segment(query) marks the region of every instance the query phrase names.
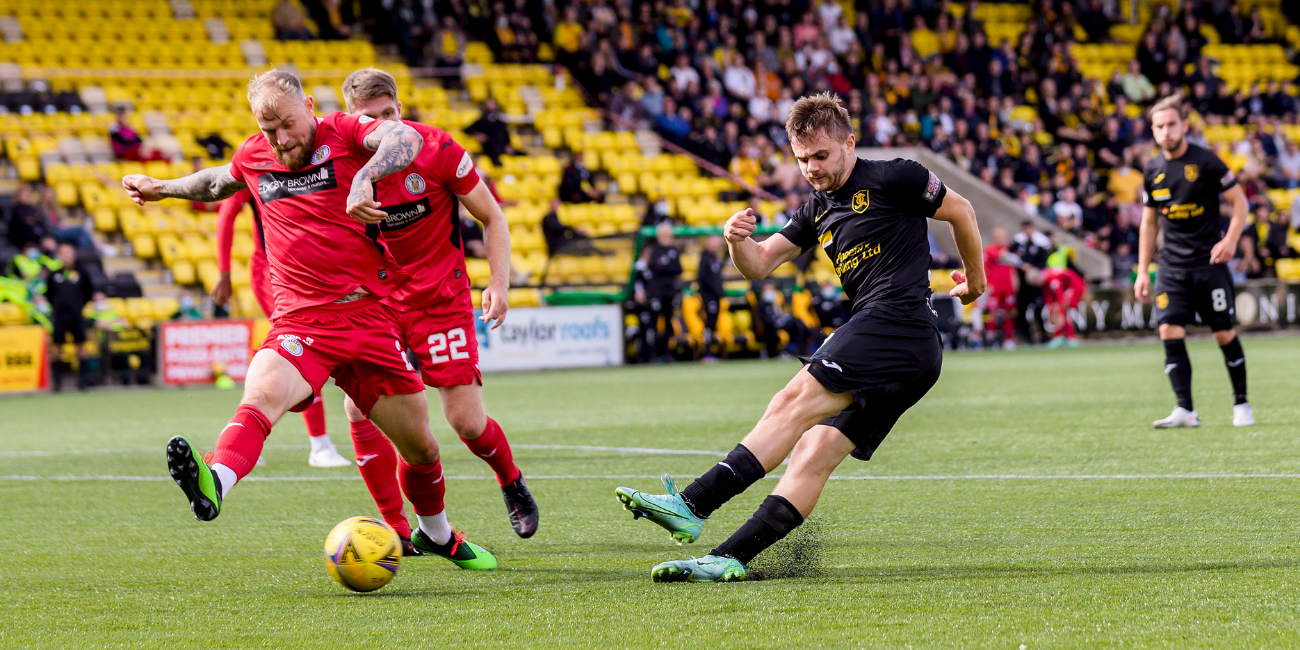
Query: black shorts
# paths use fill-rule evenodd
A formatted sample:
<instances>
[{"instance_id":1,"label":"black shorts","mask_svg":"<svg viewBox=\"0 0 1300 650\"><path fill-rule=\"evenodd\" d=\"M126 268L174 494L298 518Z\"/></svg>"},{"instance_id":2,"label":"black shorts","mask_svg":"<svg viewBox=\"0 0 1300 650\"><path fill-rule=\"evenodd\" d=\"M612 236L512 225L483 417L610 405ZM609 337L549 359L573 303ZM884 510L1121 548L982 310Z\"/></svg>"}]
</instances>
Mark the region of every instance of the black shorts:
<instances>
[{"instance_id":1,"label":"black shorts","mask_svg":"<svg viewBox=\"0 0 1300 650\"><path fill-rule=\"evenodd\" d=\"M56 317L53 321L53 340L55 344L60 346L66 343L66 338L67 334L71 333L74 343L79 345L85 343L86 339L86 333L85 318L79 314L74 317Z\"/></svg>"},{"instance_id":2,"label":"black shorts","mask_svg":"<svg viewBox=\"0 0 1300 650\"><path fill-rule=\"evenodd\" d=\"M1182 326L1195 322L1198 315L1202 324L1217 332L1231 329L1236 325L1235 310L1235 294L1231 275L1226 265L1220 264L1193 269L1172 269L1162 268L1158 273L1155 284L1155 304L1159 324Z\"/></svg>"},{"instance_id":3,"label":"black shorts","mask_svg":"<svg viewBox=\"0 0 1300 650\"><path fill-rule=\"evenodd\" d=\"M837 428L858 447L851 454L859 460L868 460L902 414L921 399L939 379L942 362L942 345L937 332L921 338L914 338L876 334L877 327L856 315L836 330L806 362L808 371L820 384L833 393L851 393L855 402L847 408L819 423Z\"/></svg>"}]
</instances>

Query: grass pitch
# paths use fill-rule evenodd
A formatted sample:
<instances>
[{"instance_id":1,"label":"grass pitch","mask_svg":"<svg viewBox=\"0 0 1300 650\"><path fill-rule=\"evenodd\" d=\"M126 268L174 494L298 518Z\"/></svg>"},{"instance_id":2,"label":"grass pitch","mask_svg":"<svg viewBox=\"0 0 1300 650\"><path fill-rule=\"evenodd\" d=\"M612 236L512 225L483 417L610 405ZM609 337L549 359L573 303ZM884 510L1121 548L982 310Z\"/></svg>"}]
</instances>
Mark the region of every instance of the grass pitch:
<instances>
[{"instance_id":1,"label":"grass pitch","mask_svg":"<svg viewBox=\"0 0 1300 650\"><path fill-rule=\"evenodd\" d=\"M489 410L504 426L542 510L541 530L531 541L514 537L489 470L460 445L433 408L448 477L449 520L498 555L502 569L491 573L464 572L436 558L408 558L393 583L371 595L351 595L327 577L321 557L322 539L338 520L375 511L355 469L311 470L301 418L288 415L268 441L267 466L234 490L215 523L197 524L165 470L163 444L179 432L208 450L238 402L238 393L207 389L130 391L0 399L0 594L0 647L738 647L1295 647L1300 644L1300 467L1299 339L1257 338L1245 341L1257 427L1233 429L1229 386L1220 353L1210 340L1192 343L1200 430L1156 431L1148 426L1173 406L1158 345L948 355L940 384L902 420L869 464L846 460L806 527L756 561L769 579L729 585L652 584L647 573L656 562L705 553L747 518L775 482L765 480L718 511L692 547L674 547L665 532L622 511L611 493L620 484L654 489L660 472L672 472L682 485L717 460L708 454L666 454L648 449L727 452L756 421L769 398L799 367L791 362L745 362L489 376L486 394ZM327 395L332 436L348 442L339 391Z\"/></svg>"}]
</instances>

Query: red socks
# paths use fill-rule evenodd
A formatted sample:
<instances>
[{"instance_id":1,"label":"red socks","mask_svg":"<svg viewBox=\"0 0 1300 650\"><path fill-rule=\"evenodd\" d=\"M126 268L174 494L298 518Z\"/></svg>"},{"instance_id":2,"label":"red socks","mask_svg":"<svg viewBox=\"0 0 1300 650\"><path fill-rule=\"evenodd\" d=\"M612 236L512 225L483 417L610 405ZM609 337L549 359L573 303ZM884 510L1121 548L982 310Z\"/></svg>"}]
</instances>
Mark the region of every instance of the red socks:
<instances>
[{"instance_id":1,"label":"red socks","mask_svg":"<svg viewBox=\"0 0 1300 650\"><path fill-rule=\"evenodd\" d=\"M323 401L320 397L316 397L312 404L302 413L306 427L308 435L314 438L327 435L326 422Z\"/></svg>"},{"instance_id":2,"label":"red socks","mask_svg":"<svg viewBox=\"0 0 1300 650\"><path fill-rule=\"evenodd\" d=\"M422 516L436 515L444 511L445 481L440 460L430 464L413 466L398 458L398 475L403 493L411 503L416 514Z\"/></svg>"},{"instance_id":3,"label":"red socks","mask_svg":"<svg viewBox=\"0 0 1300 650\"><path fill-rule=\"evenodd\" d=\"M259 409L250 405L241 405L228 425L224 428L219 437L214 451L208 461L209 465L221 464L231 468L240 480L251 472L263 449L265 441L271 430L271 423Z\"/></svg>"},{"instance_id":4,"label":"red socks","mask_svg":"<svg viewBox=\"0 0 1300 650\"><path fill-rule=\"evenodd\" d=\"M370 420L350 422L356 465L384 520L402 536L409 539L412 531L405 514L404 503L397 479L398 455L392 444ZM313 405L304 415L316 409L318 405Z\"/></svg>"},{"instance_id":5,"label":"red socks","mask_svg":"<svg viewBox=\"0 0 1300 650\"><path fill-rule=\"evenodd\" d=\"M520 472L514 462L511 448L499 424L490 417L487 417L487 424L483 433L478 437L472 440L461 438L465 445L476 455L484 460L492 468L500 485L507 485L520 477Z\"/></svg>"}]
</instances>

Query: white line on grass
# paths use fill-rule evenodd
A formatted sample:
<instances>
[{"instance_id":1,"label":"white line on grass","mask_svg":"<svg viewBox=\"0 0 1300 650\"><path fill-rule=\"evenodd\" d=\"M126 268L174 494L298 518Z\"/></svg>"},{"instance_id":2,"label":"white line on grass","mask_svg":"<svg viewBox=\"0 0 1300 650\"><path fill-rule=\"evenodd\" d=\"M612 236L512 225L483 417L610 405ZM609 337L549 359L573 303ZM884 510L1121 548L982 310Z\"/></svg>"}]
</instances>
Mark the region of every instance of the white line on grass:
<instances>
[{"instance_id":1,"label":"white line on grass","mask_svg":"<svg viewBox=\"0 0 1300 650\"><path fill-rule=\"evenodd\" d=\"M588 445L559 445L513 444L512 449L589 451L634 454L681 455L697 455L717 457L725 457L727 452L704 450L689 450L631 447L598 446ZM123 448L125 449L49 450L0 450L0 457L41 457L67 455L121 454L140 453L162 453L160 448ZM305 450L310 449L309 445L265 445L264 450ZM337 447L351 447L351 444L339 443ZM461 448L455 446L448 448L453 450Z\"/></svg>"},{"instance_id":2,"label":"white line on grass","mask_svg":"<svg viewBox=\"0 0 1300 650\"><path fill-rule=\"evenodd\" d=\"M1290 473L1230 473L1224 474L1119 474L1053 475L1003 474L973 475L921 475L831 476L829 480L848 481L876 480L883 481L926 481L1001 480L1136 480L1141 479L1172 480L1237 479L1300 479L1300 474ZM33 475L0 475L0 481L98 481L137 482L172 481L168 476L71 475L37 476ZM334 476L274 476L268 477L248 476L244 481L261 482L320 482L361 480L359 475L338 475ZM603 480L626 479L654 479L660 476L626 474L616 475L574 474L570 475L528 475L528 480ZM488 480L496 477L483 475L479 476L446 476L450 480ZM779 479L782 475L768 475L766 479Z\"/></svg>"}]
</instances>

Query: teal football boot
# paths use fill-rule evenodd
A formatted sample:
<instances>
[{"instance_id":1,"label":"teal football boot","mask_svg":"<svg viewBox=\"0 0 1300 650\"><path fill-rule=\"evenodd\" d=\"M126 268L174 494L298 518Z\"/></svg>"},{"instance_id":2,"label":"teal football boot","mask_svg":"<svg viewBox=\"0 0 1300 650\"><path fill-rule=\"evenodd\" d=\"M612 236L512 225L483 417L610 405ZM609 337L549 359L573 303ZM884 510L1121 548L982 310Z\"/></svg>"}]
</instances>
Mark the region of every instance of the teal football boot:
<instances>
[{"instance_id":1,"label":"teal football boot","mask_svg":"<svg viewBox=\"0 0 1300 650\"><path fill-rule=\"evenodd\" d=\"M632 512L635 520L643 517L669 531L673 540L679 545L696 541L702 535L702 525L705 519L695 515L675 489L673 479L666 474L660 478L668 494L656 495L648 494L631 488L623 487L616 488L616 498L623 504L624 508Z\"/></svg>"},{"instance_id":2,"label":"teal football boot","mask_svg":"<svg viewBox=\"0 0 1300 650\"><path fill-rule=\"evenodd\" d=\"M659 564L652 569L651 575L653 582L732 582L748 580L747 566L732 558L709 555L702 558L693 558L683 561L672 561Z\"/></svg>"}]
</instances>

